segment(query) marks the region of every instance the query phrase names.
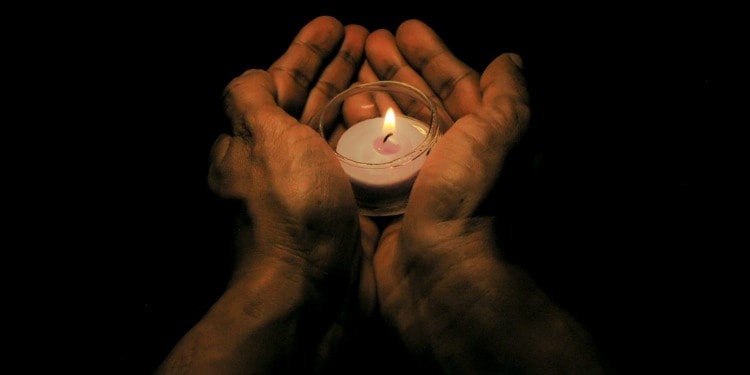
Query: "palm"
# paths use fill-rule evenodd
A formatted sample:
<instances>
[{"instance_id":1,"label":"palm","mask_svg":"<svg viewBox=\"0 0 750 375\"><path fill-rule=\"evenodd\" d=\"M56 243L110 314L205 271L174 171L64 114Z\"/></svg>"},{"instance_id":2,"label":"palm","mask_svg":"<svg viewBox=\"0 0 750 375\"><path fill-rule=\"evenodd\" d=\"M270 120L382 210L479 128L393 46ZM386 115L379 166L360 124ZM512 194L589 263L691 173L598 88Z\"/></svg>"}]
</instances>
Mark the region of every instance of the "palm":
<instances>
[{"instance_id":1,"label":"palm","mask_svg":"<svg viewBox=\"0 0 750 375\"><path fill-rule=\"evenodd\" d=\"M422 168L413 188L405 214L384 227L377 249L372 257L372 268L381 314L395 326L408 345L413 348L424 347L458 321L489 294L503 272L501 263L497 261L489 220L473 217L475 210L491 188L501 168L503 158L527 122L525 94L521 77L507 74L516 70L507 56L497 59L480 75L454 57L427 26L417 21L401 25L395 37L379 30L369 36L366 47L367 63L360 72L360 81L387 79L400 80L416 86L435 98L440 109L443 134Z\"/></svg>"}]
</instances>

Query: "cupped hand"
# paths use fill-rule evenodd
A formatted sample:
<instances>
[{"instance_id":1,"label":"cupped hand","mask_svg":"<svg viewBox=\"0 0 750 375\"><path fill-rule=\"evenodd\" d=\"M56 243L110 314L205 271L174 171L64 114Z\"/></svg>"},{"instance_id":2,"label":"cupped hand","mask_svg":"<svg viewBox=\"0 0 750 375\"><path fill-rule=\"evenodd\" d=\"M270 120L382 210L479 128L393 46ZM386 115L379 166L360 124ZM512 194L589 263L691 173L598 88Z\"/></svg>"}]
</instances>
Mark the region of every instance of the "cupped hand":
<instances>
[{"instance_id":1,"label":"cupped hand","mask_svg":"<svg viewBox=\"0 0 750 375\"><path fill-rule=\"evenodd\" d=\"M555 306L519 268L504 261L495 241L492 218L477 216L479 205L490 194L507 155L527 127L530 115L527 92L520 57L513 54L500 55L479 73L455 57L434 31L418 19L403 22L394 35L385 30L373 31L366 41L366 62L359 74L359 81L395 80L412 84L431 96L438 106L443 134L429 155L416 180L405 213L385 228L371 260L380 312L395 328L409 349L423 356L449 372L472 373L505 369L530 373L543 372L554 366L563 372L591 365L587 344L578 342L580 330L569 316ZM584 364L575 361L582 357Z\"/></svg>"},{"instance_id":2,"label":"cupped hand","mask_svg":"<svg viewBox=\"0 0 750 375\"><path fill-rule=\"evenodd\" d=\"M287 285L297 293L291 298L278 298L285 300L308 299L326 305L315 308L328 309L340 303L353 278L359 246L359 224L355 201L348 181L327 141L305 123L315 111L339 92L347 88L360 66L367 30L357 25L344 26L335 18L322 16L313 20L301 29L285 53L266 70L252 69L231 81L225 91L227 113L232 125L232 135L221 135L214 144L208 181L212 190L220 196L238 200L244 205L247 220L240 226L238 244L239 256L233 280L240 280L249 275L281 275L282 281L275 281L281 294Z\"/></svg>"},{"instance_id":3,"label":"cupped hand","mask_svg":"<svg viewBox=\"0 0 750 375\"><path fill-rule=\"evenodd\" d=\"M237 259L233 276L225 291L196 325L179 341L156 373L286 373L311 368L317 359L323 360L340 330L336 323L349 305L349 296L357 286L361 248L373 248L377 237L360 234L358 212L350 184L327 140L307 124L312 114L332 97L349 86L362 61L368 30L356 25L343 26L336 18L321 16L304 25L284 54L266 70L253 69L232 80L226 88L226 111L232 125L232 134L221 135L213 145L208 180L210 188L219 196L238 201L243 209L242 219L237 228Z\"/></svg>"}]
</instances>

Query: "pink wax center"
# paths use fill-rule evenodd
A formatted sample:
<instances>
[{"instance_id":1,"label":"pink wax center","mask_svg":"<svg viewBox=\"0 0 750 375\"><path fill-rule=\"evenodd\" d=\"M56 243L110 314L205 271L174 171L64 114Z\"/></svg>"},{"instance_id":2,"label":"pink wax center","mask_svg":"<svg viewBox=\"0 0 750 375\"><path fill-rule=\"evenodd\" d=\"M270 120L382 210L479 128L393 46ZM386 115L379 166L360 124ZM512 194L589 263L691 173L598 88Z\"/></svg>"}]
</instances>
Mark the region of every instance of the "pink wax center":
<instances>
[{"instance_id":1,"label":"pink wax center","mask_svg":"<svg viewBox=\"0 0 750 375\"><path fill-rule=\"evenodd\" d=\"M382 138L376 138L373 142L373 146L376 151L381 154L385 155L389 155L394 154L400 150L400 146L394 137L392 133L390 133Z\"/></svg>"}]
</instances>

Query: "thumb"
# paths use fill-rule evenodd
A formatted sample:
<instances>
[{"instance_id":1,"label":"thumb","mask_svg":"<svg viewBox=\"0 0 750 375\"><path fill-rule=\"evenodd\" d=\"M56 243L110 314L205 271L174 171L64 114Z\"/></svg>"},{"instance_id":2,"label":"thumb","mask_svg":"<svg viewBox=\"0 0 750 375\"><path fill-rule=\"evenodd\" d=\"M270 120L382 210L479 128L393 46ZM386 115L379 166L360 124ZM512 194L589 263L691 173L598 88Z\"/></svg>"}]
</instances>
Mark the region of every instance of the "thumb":
<instances>
[{"instance_id":1,"label":"thumb","mask_svg":"<svg viewBox=\"0 0 750 375\"><path fill-rule=\"evenodd\" d=\"M494 184L507 154L526 128L529 120L528 95L521 70L514 60L521 60L516 55L506 54L498 57L490 64L480 78L481 104L478 109L458 119L434 147L422 168L413 188L407 211L413 219L437 222L466 218L472 215Z\"/></svg>"}]
</instances>

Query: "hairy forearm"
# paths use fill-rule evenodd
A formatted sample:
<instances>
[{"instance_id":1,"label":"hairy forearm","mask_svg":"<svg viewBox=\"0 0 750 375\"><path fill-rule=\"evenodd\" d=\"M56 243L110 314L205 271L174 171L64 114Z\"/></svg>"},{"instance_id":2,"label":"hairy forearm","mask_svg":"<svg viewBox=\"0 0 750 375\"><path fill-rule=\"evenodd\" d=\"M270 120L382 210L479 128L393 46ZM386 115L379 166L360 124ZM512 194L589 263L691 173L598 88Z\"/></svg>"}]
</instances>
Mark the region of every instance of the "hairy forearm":
<instances>
[{"instance_id":1,"label":"hairy forearm","mask_svg":"<svg viewBox=\"0 0 750 375\"><path fill-rule=\"evenodd\" d=\"M305 328L301 324L300 316L309 304L304 278L292 277L294 273L284 267L266 267L257 269L234 279L231 285L203 318L177 344L158 370L157 374L256 374L284 372L292 357L296 357L300 338Z\"/></svg>"}]
</instances>

